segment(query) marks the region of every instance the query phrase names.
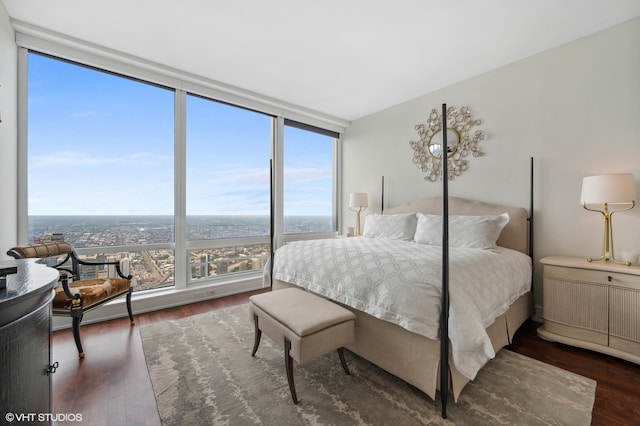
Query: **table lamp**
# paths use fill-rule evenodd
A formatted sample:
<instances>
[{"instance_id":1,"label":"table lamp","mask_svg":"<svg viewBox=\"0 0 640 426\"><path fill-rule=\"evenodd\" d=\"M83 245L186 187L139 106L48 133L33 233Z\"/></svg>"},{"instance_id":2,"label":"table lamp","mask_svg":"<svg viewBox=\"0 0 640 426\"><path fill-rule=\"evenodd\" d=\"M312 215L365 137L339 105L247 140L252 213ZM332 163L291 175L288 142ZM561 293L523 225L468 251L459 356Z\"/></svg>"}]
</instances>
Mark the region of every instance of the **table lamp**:
<instances>
[{"instance_id":1,"label":"table lamp","mask_svg":"<svg viewBox=\"0 0 640 426\"><path fill-rule=\"evenodd\" d=\"M611 220L613 213L632 209L635 205L635 200L636 196L634 184L634 176L631 174L611 174L605 175L590 176L583 178L581 197L581 203L584 209L601 213L604 219L601 256L597 259L587 258L588 262L597 261L611 261L624 264L629 266L631 262L620 261L615 259L613 239L612 220ZM600 208L595 208L595 206L600 206Z\"/></svg>"},{"instance_id":2,"label":"table lamp","mask_svg":"<svg viewBox=\"0 0 640 426\"><path fill-rule=\"evenodd\" d=\"M365 210L368 206L368 197L367 193L351 193L350 195L349 206L350 210L355 211L357 215L356 219L356 223L355 236L361 236L360 217L361 212Z\"/></svg>"}]
</instances>

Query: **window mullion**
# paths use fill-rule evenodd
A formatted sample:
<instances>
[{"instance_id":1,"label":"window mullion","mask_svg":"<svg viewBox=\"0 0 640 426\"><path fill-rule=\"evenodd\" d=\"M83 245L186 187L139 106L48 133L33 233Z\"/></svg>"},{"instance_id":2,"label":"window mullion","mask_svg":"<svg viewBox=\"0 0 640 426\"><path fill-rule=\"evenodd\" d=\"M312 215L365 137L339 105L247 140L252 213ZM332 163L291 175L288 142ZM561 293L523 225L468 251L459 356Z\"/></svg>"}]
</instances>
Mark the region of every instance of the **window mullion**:
<instances>
[{"instance_id":1,"label":"window mullion","mask_svg":"<svg viewBox=\"0 0 640 426\"><path fill-rule=\"evenodd\" d=\"M185 288L188 281L188 254L186 246L186 135L186 92L182 90L176 90L174 103L175 107L174 115L175 119L174 138L174 217L174 282L176 288Z\"/></svg>"},{"instance_id":2,"label":"window mullion","mask_svg":"<svg viewBox=\"0 0 640 426\"><path fill-rule=\"evenodd\" d=\"M341 200L343 199L342 194L342 177L341 173L342 169L342 135L340 135L334 140L333 147L333 214L335 222L333 227L341 234L342 224L342 218L341 214L342 208Z\"/></svg>"},{"instance_id":3,"label":"window mullion","mask_svg":"<svg viewBox=\"0 0 640 426\"><path fill-rule=\"evenodd\" d=\"M285 121L283 117L276 117L274 120L274 129L273 136L274 140L272 157L273 161L273 192L272 197L274 205L273 211L274 215L274 231L275 237L273 240L274 250L280 247L284 242L283 236L284 234L283 229L284 225L283 216L284 161L284 123Z\"/></svg>"},{"instance_id":4,"label":"window mullion","mask_svg":"<svg viewBox=\"0 0 640 426\"><path fill-rule=\"evenodd\" d=\"M28 217L29 213L28 206L28 130L28 50L21 47L18 51L18 139L17 166L18 179L17 200L17 241L20 243L28 243Z\"/></svg>"}]
</instances>

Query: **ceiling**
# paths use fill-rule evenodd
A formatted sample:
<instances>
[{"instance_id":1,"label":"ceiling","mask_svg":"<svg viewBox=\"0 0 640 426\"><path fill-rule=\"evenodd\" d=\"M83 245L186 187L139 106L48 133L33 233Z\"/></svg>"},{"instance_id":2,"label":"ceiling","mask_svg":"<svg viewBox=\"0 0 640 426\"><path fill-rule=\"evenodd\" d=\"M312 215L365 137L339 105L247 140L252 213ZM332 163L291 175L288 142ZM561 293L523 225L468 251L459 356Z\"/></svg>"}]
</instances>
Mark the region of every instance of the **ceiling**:
<instances>
[{"instance_id":1,"label":"ceiling","mask_svg":"<svg viewBox=\"0 0 640 426\"><path fill-rule=\"evenodd\" d=\"M348 121L353 120L640 16L640 0L439 0L183 0L109 0L97 1L75 0L2 0L10 18L233 86Z\"/></svg>"}]
</instances>

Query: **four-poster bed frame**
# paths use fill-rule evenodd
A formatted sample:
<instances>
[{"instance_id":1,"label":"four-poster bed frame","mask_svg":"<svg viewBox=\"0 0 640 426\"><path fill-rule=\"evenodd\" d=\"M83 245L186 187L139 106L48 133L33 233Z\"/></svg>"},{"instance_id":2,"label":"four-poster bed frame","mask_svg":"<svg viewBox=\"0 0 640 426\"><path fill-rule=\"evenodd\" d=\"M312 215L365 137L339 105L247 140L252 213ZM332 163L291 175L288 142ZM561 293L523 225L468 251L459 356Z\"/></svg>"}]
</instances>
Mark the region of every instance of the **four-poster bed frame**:
<instances>
[{"instance_id":1,"label":"four-poster bed frame","mask_svg":"<svg viewBox=\"0 0 640 426\"><path fill-rule=\"evenodd\" d=\"M448 195L448 162L447 117L446 104L442 104L442 131L443 137L442 160L442 180L443 184L442 193L442 214L443 218L442 239L442 292L441 317L440 328L441 332L440 343L440 368L441 410L442 417L446 419L446 411L448 399L449 371L449 335L448 330L449 308L449 235L448 228L449 224Z\"/></svg>"},{"instance_id":2,"label":"four-poster bed frame","mask_svg":"<svg viewBox=\"0 0 640 426\"><path fill-rule=\"evenodd\" d=\"M469 379L463 376L450 361L449 334L449 243L448 238L449 214L460 215L490 215L508 212L510 219L498 240L498 245L519 251L533 257L532 231L533 221L533 158L531 158L531 195L529 212L522 208L502 206L448 197L448 168L446 154L442 159L443 192L441 197L421 200L394 208L384 210L384 175L382 179L382 214L400 214L412 212L421 212L443 215L442 242L442 298L439 340L431 340L408 331L399 326L374 317L368 314L346 306L356 314L356 340L346 348L366 359L418 388L434 399L437 387L441 393L441 416L446 419L448 397L450 390L456 400ZM496 352L511 342L514 333L524 321L530 317L532 309L532 295L530 291L517 299L504 314L499 316L486 330ZM295 286L290 283L273 278L273 257L272 253L270 281L273 290ZM446 132L443 132L443 154L448 152ZM446 104L442 105L443 128L446 129Z\"/></svg>"}]
</instances>

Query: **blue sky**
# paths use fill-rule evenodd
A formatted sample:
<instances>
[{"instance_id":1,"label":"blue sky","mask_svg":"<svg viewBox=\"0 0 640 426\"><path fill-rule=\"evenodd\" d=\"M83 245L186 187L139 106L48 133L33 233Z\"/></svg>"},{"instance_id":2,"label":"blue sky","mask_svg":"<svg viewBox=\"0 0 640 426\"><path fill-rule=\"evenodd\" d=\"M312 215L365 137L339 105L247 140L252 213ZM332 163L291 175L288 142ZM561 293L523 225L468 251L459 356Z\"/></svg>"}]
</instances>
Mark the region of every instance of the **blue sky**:
<instances>
[{"instance_id":1,"label":"blue sky","mask_svg":"<svg viewBox=\"0 0 640 426\"><path fill-rule=\"evenodd\" d=\"M28 146L29 215L64 215L173 214L174 172L174 100L173 91L30 53L28 89ZM269 167L271 128L271 116L188 95L187 105L187 214L269 214ZM285 215L331 215L331 138L286 126L285 133Z\"/></svg>"}]
</instances>

